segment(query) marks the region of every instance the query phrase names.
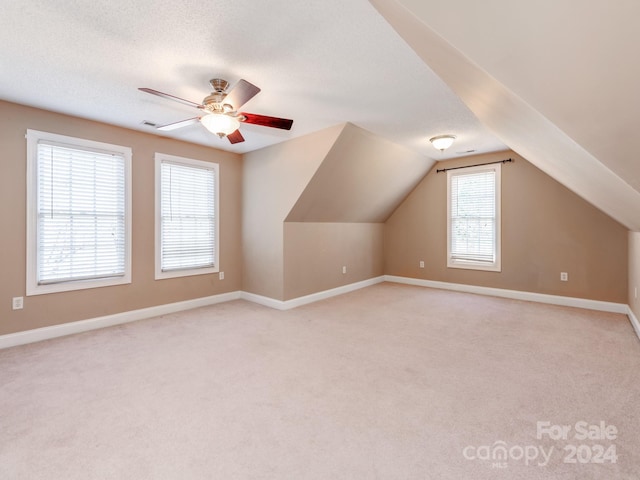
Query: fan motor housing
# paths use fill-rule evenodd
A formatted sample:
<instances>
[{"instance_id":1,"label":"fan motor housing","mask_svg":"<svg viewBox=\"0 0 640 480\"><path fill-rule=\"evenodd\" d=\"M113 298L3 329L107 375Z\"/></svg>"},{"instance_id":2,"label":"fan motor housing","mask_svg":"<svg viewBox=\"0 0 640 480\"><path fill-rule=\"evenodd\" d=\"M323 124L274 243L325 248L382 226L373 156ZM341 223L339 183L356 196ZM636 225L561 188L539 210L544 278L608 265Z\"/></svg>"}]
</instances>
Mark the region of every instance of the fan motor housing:
<instances>
[{"instance_id":1,"label":"fan motor housing","mask_svg":"<svg viewBox=\"0 0 640 480\"><path fill-rule=\"evenodd\" d=\"M206 109L212 112L217 112L219 113L224 111L222 103L227 94L220 92L214 92L209 95L205 97L202 103Z\"/></svg>"}]
</instances>

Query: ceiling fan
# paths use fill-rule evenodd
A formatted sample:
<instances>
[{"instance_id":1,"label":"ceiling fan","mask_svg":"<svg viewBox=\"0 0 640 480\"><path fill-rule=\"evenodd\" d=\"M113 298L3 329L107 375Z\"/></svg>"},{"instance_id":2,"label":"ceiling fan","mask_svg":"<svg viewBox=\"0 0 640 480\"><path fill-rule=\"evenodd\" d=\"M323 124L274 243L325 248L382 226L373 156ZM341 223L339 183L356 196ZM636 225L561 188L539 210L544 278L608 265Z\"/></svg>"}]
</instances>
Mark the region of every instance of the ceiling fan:
<instances>
[{"instance_id":1,"label":"ceiling fan","mask_svg":"<svg viewBox=\"0 0 640 480\"><path fill-rule=\"evenodd\" d=\"M239 108L260 92L260 88L243 79L242 79L227 93L228 83L225 79L214 78L209 81L213 89L212 93L205 97L201 104L149 88L138 88L141 91L197 108L201 111L201 115L177 122L156 126L156 129L166 131L177 129L199 122L208 130L222 138L226 136L232 144L243 142L244 139L239 129L240 123L246 123L288 130L292 128L293 120L242 112L238 112Z\"/></svg>"}]
</instances>

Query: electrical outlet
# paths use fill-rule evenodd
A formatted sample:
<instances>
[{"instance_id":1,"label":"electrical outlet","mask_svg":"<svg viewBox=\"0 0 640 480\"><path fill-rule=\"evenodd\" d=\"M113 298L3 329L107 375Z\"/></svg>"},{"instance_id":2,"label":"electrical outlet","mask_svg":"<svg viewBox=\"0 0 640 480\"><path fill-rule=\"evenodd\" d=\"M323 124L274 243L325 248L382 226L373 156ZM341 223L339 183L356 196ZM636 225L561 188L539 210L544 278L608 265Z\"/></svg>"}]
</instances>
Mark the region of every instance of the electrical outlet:
<instances>
[{"instance_id":1,"label":"electrical outlet","mask_svg":"<svg viewBox=\"0 0 640 480\"><path fill-rule=\"evenodd\" d=\"M419 263L419 267L421 268L425 268L425 262L421 260Z\"/></svg>"},{"instance_id":2,"label":"electrical outlet","mask_svg":"<svg viewBox=\"0 0 640 480\"><path fill-rule=\"evenodd\" d=\"M342 273L345 274L347 273L347 268L348 267L344 266L342 268Z\"/></svg>"},{"instance_id":3,"label":"electrical outlet","mask_svg":"<svg viewBox=\"0 0 640 480\"><path fill-rule=\"evenodd\" d=\"M568 281L568 273L566 272L561 272L560 276L560 280L565 282Z\"/></svg>"},{"instance_id":4,"label":"electrical outlet","mask_svg":"<svg viewBox=\"0 0 640 480\"><path fill-rule=\"evenodd\" d=\"M224 272L219 272L219 280L224 280L225 276L224 277Z\"/></svg>"},{"instance_id":5,"label":"electrical outlet","mask_svg":"<svg viewBox=\"0 0 640 480\"><path fill-rule=\"evenodd\" d=\"M23 303L23 297L13 297L12 300L12 309L15 310L23 309L24 304Z\"/></svg>"}]
</instances>

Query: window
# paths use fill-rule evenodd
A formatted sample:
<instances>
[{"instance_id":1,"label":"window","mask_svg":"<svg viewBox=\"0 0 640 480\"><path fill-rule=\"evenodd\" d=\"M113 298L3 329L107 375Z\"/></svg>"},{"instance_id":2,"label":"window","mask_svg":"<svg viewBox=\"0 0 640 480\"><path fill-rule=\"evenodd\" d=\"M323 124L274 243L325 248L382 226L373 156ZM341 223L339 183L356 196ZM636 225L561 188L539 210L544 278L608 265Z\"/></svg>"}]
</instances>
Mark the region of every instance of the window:
<instances>
[{"instance_id":1,"label":"window","mask_svg":"<svg viewBox=\"0 0 640 480\"><path fill-rule=\"evenodd\" d=\"M27 295L33 295L129 283L131 282L130 252L131 244L131 149L124 147L31 130L27 130L27 177Z\"/></svg>"},{"instance_id":2,"label":"window","mask_svg":"<svg viewBox=\"0 0 640 480\"><path fill-rule=\"evenodd\" d=\"M448 189L448 267L494 271L501 271L500 248L500 184L501 164L495 164L447 171Z\"/></svg>"},{"instance_id":3,"label":"window","mask_svg":"<svg viewBox=\"0 0 640 480\"><path fill-rule=\"evenodd\" d=\"M183 158L157 153L155 158L156 170L156 262L155 279L219 272L218 251L218 228L219 224L218 207L218 164Z\"/></svg>"}]
</instances>

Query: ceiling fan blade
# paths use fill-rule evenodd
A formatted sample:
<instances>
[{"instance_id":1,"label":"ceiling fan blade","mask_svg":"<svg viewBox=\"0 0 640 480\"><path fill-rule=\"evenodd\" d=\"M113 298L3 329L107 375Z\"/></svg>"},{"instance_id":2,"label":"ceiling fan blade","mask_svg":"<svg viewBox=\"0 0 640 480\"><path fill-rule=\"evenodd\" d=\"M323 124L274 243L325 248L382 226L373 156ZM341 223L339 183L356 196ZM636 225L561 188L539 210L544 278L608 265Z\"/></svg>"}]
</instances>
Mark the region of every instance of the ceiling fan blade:
<instances>
[{"instance_id":1,"label":"ceiling fan blade","mask_svg":"<svg viewBox=\"0 0 640 480\"><path fill-rule=\"evenodd\" d=\"M153 89L147 88L138 88L138 90L158 96L164 98L171 100L190 106L197 108L202 108L202 105L179 97L158 91Z\"/></svg>"},{"instance_id":2,"label":"ceiling fan blade","mask_svg":"<svg viewBox=\"0 0 640 480\"><path fill-rule=\"evenodd\" d=\"M240 143L240 142L244 142L244 139L238 128L236 131L226 136L229 140L231 144Z\"/></svg>"},{"instance_id":3,"label":"ceiling fan blade","mask_svg":"<svg viewBox=\"0 0 640 480\"><path fill-rule=\"evenodd\" d=\"M245 117L244 123L253 124L286 130L290 130L293 124L293 120L274 117L255 114L247 113L242 112L241 115Z\"/></svg>"},{"instance_id":4,"label":"ceiling fan blade","mask_svg":"<svg viewBox=\"0 0 640 480\"><path fill-rule=\"evenodd\" d=\"M237 110L248 101L260 92L260 88L243 79L241 79L232 89L227 95L224 100L224 103L232 106L234 110Z\"/></svg>"},{"instance_id":5,"label":"ceiling fan blade","mask_svg":"<svg viewBox=\"0 0 640 480\"><path fill-rule=\"evenodd\" d=\"M157 130L168 131L184 127L198 122L201 117L194 117L192 118L172 123L159 126L156 127Z\"/></svg>"}]
</instances>

